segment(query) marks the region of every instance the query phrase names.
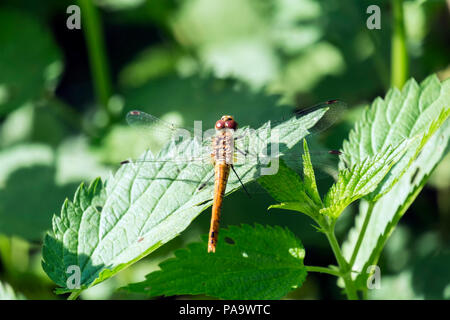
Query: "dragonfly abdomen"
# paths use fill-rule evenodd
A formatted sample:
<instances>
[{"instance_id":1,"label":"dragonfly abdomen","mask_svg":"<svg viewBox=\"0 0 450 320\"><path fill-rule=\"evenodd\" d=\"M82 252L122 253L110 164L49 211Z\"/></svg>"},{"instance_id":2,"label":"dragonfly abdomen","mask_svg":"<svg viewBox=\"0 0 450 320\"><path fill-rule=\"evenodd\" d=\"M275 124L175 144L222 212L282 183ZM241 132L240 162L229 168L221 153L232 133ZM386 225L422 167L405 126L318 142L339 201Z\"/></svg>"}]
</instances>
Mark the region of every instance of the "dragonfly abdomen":
<instances>
[{"instance_id":1,"label":"dragonfly abdomen","mask_svg":"<svg viewBox=\"0 0 450 320\"><path fill-rule=\"evenodd\" d=\"M228 178L230 170L230 165L222 163L215 164L214 196L212 210L212 215L209 234L208 245L208 252L215 252L216 244L217 244L219 227L220 223L220 219L221 209L226 188Z\"/></svg>"}]
</instances>

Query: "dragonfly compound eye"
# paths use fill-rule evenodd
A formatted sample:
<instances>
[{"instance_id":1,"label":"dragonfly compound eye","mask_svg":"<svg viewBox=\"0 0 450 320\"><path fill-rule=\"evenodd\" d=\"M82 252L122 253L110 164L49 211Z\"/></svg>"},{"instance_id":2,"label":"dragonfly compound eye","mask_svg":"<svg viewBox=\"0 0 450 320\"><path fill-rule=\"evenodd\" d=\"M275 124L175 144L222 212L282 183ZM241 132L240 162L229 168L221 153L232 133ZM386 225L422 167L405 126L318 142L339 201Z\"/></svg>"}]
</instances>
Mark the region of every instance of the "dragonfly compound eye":
<instances>
[{"instance_id":1,"label":"dragonfly compound eye","mask_svg":"<svg viewBox=\"0 0 450 320\"><path fill-rule=\"evenodd\" d=\"M215 125L215 128L219 130L224 128L225 126L225 121L221 120L218 120Z\"/></svg>"},{"instance_id":2,"label":"dragonfly compound eye","mask_svg":"<svg viewBox=\"0 0 450 320\"><path fill-rule=\"evenodd\" d=\"M225 121L225 127L231 129L237 129L237 122L236 122L233 120L227 120L229 121Z\"/></svg>"}]
</instances>

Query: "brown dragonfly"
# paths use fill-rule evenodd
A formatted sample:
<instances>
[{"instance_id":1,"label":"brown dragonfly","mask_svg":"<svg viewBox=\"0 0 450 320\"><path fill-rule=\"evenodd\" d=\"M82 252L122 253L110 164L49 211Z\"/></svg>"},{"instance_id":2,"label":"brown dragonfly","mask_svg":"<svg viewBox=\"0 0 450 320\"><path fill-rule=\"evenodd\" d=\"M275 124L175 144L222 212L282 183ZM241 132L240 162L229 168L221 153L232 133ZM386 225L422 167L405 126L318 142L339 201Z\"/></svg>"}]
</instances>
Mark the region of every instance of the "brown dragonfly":
<instances>
[{"instance_id":1,"label":"brown dragonfly","mask_svg":"<svg viewBox=\"0 0 450 320\"><path fill-rule=\"evenodd\" d=\"M126 117L128 123L132 126L136 126L160 136L169 137L175 140L183 139L200 138L199 148L190 154L172 152L172 156L154 160L126 160L120 164L130 164L138 162L169 162L187 163L191 166L208 166L214 168L214 173L199 185L198 191L203 190L214 177L213 190L213 201L208 243L208 252L215 252L217 243L220 220L221 208L231 169L242 186L244 191L249 193L249 191L241 180L234 167L244 164L260 168L264 174L276 174L268 169L268 164L279 156L284 156L283 161L288 162L292 159L297 163L301 158L297 155L278 150L274 154L272 150L261 150L261 146L267 147L266 135L261 135L260 131L256 132L246 128L239 132L238 125L233 116L227 115L222 116L215 124L214 129L199 133L196 128L192 129L181 128L166 122L142 111L133 110L129 112ZM323 117L324 121L319 121L315 127L316 132L323 131L336 121L345 109L347 105L339 100L331 100L294 113L293 118L303 117L323 108L328 108L327 116ZM286 120L271 121L271 126L276 127ZM328 151L333 154L340 154L340 151ZM255 148L255 141L263 143ZM294 121L293 126L299 126Z\"/></svg>"}]
</instances>

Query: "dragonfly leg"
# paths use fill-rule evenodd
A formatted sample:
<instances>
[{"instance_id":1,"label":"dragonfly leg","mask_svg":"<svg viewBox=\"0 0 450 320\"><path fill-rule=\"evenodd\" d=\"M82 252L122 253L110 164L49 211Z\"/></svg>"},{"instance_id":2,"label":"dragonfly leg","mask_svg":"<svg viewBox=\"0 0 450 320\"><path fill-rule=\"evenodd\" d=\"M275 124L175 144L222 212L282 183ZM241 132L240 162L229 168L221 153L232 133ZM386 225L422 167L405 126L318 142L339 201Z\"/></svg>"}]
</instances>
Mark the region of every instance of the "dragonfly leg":
<instances>
[{"instance_id":1,"label":"dragonfly leg","mask_svg":"<svg viewBox=\"0 0 450 320\"><path fill-rule=\"evenodd\" d=\"M211 181L214 176L214 172L205 182L203 182L197 190L199 191L206 187L207 184Z\"/></svg>"},{"instance_id":2,"label":"dragonfly leg","mask_svg":"<svg viewBox=\"0 0 450 320\"><path fill-rule=\"evenodd\" d=\"M247 194L249 197L250 199L251 197L245 186L242 182L240 178L235 170L234 166L232 164L231 167L236 176L241 184L244 190Z\"/></svg>"},{"instance_id":3,"label":"dragonfly leg","mask_svg":"<svg viewBox=\"0 0 450 320\"><path fill-rule=\"evenodd\" d=\"M235 150L245 156L249 155L248 154L248 153L243 151L236 147L234 147Z\"/></svg>"}]
</instances>

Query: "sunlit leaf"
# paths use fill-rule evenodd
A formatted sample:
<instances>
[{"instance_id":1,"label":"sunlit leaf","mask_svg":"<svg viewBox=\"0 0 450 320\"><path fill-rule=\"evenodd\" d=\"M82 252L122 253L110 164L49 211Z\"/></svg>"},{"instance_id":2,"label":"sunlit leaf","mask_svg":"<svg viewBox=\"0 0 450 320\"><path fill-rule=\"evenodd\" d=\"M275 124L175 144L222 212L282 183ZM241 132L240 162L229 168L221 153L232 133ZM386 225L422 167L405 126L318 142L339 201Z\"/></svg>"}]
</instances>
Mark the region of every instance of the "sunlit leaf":
<instances>
[{"instance_id":1,"label":"sunlit leaf","mask_svg":"<svg viewBox=\"0 0 450 320\"><path fill-rule=\"evenodd\" d=\"M324 199L324 207L320 212L334 218L339 217L343 210L354 201L367 195L376 189L378 185L393 166L401 157L409 145L408 141L404 141L403 143L395 147L388 146L385 150L372 157L367 158L360 162L353 165L350 169L344 168L339 171L338 180L329 190Z\"/></svg>"},{"instance_id":2,"label":"sunlit leaf","mask_svg":"<svg viewBox=\"0 0 450 320\"><path fill-rule=\"evenodd\" d=\"M276 175L268 175L260 177L258 181L271 196L280 203L270 206L269 209L274 208L298 211L303 213L313 218L316 217L322 207L322 203L317 188L314 174L306 141L305 139L303 145L305 153L303 156L304 180L292 169L287 166L281 160L279 169Z\"/></svg>"},{"instance_id":3,"label":"sunlit leaf","mask_svg":"<svg viewBox=\"0 0 450 320\"><path fill-rule=\"evenodd\" d=\"M441 84L435 75L434 75L429 77L419 85L412 79L407 82L401 92L395 88L390 90L386 95L385 99L377 98L369 109L364 113L362 118L351 132L348 140L344 141L343 148L344 153L341 159L340 167L350 166L376 154L388 146L395 146L407 139L416 138L413 144L408 147L408 151L386 176L372 197L379 197L388 191L401 176L424 145L423 139L426 135L430 139L429 133L432 123L440 117L442 111L449 108L450 92L450 81L446 81ZM440 123L446 120L441 118Z\"/></svg>"},{"instance_id":4,"label":"sunlit leaf","mask_svg":"<svg viewBox=\"0 0 450 320\"><path fill-rule=\"evenodd\" d=\"M401 94L396 89L387 94L387 102L377 100L371 110L366 113L367 126L360 124L350 138L351 143L346 143L344 149L354 152L355 158L347 158L347 161L354 161L389 141L398 141L399 137L418 135L420 138L415 140L402 159L393 169L374 194L382 195L375 204L358 252L353 252L360 232L365 221L368 208L366 202L361 206L359 215L356 219L356 225L350 232L347 240L343 246L344 255L349 259L353 256L354 263L353 269L361 273L352 274L357 280L360 287L364 287L369 274L365 272L368 266L375 265L384 246L399 220L403 215L422 189L434 168L445 155L450 133L450 126L448 121L450 98L450 81L446 81L441 84L434 76L424 81L419 87L412 80L406 85ZM398 113L397 120L393 123L386 119ZM403 107L397 110L397 104ZM391 123L388 127L385 123ZM377 138L378 133L381 138Z\"/></svg>"},{"instance_id":5,"label":"sunlit leaf","mask_svg":"<svg viewBox=\"0 0 450 320\"><path fill-rule=\"evenodd\" d=\"M129 285L126 289L132 292L144 293L151 296L188 294L193 295L200 294L227 299L280 299L293 289L301 286L307 275L306 269L303 264L305 253L302 243L289 230L278 227L265 227L258 225L253 227L244 224L241 228L233 227L221 231L216 254L206 253L207 237L203 237L203 242L189 245L187 250L183 249L175 252L175 257L160 264L161 270L148 274L145 281Z\"/></svg>"}]
</instances>

